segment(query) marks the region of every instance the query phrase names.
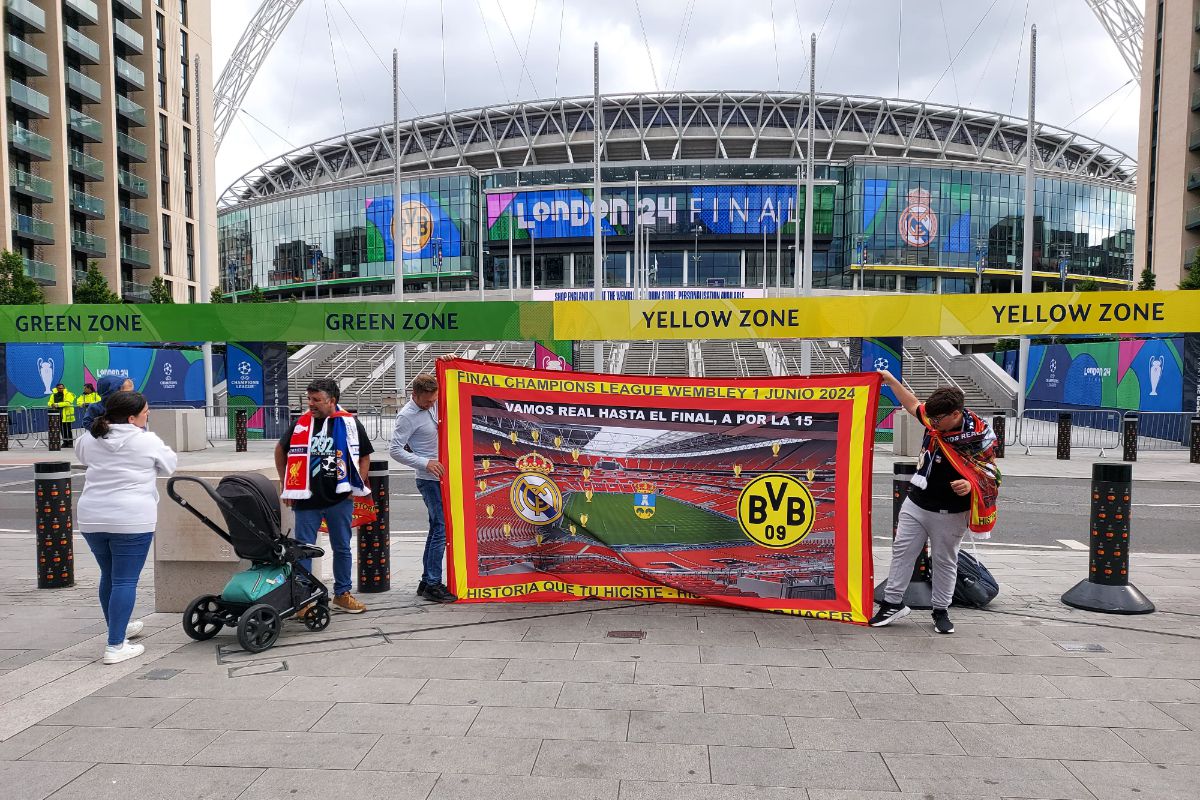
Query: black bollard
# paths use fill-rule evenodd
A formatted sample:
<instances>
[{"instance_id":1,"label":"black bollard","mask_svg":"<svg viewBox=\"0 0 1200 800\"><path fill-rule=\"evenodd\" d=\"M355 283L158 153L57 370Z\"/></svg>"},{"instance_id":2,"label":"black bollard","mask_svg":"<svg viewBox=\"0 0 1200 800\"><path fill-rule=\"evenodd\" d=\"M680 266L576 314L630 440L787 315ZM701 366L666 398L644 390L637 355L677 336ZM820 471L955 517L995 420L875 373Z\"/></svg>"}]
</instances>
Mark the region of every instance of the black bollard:
<instances>
[{"instance_id":1,"label":"black bollard","mask_svg":"<svg viewBox=\"0 0 1200 800\"><path fill-rule=\"evenodd\" d=\"M237 409L235 412L235 426L234 430L235 438L235 451L240 453L247 451L248 445L247 422L247 413L245 409Z\"/></svg>"},{"instance_id":2,"label":"black bollard","mask_svg":"<svg viewBox=\"0 0 1200 800\"><path fill-rule=\"evenodd\" d=\"M1070 460L1071 456L1071 414L1067 412L1063 412L1058 414L1057 441L1057 460Z\"/></svg>"},{"instance_id":3,"label":"black bollard","mask_svg":"<svg viewBox=\"0 0 1200 800\"><path fill-rule=\"evenodd\" d=\"M932 609L931 561L927 550L923 550L915 563L913 574L903 599L903 603L911 608L922 609ZM893 491L893 540L895 539L901 507L906 499L911 478L916 471L916 465L910 462L899 462L894 464ZM883 602L887 582L885 578L876 588L874 595L876 602Z\"/></svg>"},{"instance_id":4,"label":"black bollard","mask_svg":"<svg viewBox=\"0 0 1200 800\"><path fill-rule=\"evenodd\" d=\"M1142 614L1154 612L1155 607L1129 580L1129 560L1132 465L1127 463L1093 464L1092 483L1089 577L1062 595L1062 602L1074 608L1111 614Z\"/></svg>"},{"instance_id":5,"label":"black bollard","mask_svg":"<svg viewBox=\"0 0 1200 800\"><path fill-rule=\"evenodd\" d=\"M1192 417L1190 428L1190 463L1196 464L1200 464L1200 416Z\"/></svg>"},{"instance_id":6,"label":"black bollard","mask_svg":"<svg viewBox=\"0 0 1200 800\"><path fill-rule=\"evenodd\" d=\"M1127 462L1137 462L1139 417L1136 412L1126 412L1123 416L1122 432L1123 436L1123 460Z\"/></svg>"},{"instance_id":7,"label":"black bollard","mask_svg":"<svg viewBox=\"0 0 1200 800\"><path fill-rule=\"evenodd\" d=\"M390 590L390 500L389 461L371 461L369 476L377 515L375 521L358 527L358 592L363 593L383 592Z\"/></svg>"},{"instance_id":8,"label":"black bollard","mask_svg":"<svg viewBox=\"0 0 1200 800\"><path fill-rule=\"evenodd\" d=\"M9 417L7 412L0 412L0 451L9 451Z\"/></svg>"},{"instance_id":9,"label":"black bollard","mask_svg":"<svg viewBox=\"0 0 1200 800\"><path fill-rule=\"evenodd\" d=\"M71 466L69 462L41 462L34 465L35 481L35 498L36 553L38 565L38 588L62 588L74 585L73 564L73 526L71 490Z\"/></svg>"},{"instance_id":10,"label":"black bollard","mask_svg":"<svg viewBox=\"0 0 1200 800\"><path fill-rule=\"evenodd\" d=\"M57 410L50 410L47 414L48 425L47 430L47 440L48 450L52 452L56 452L61 450L61 412Z\"/></svg>"},{"instance_id":11,"label":"black bollard","mask_svg":"<svg viewBox=\"0 0 1200 800\"><path fill-rule=\"evenodd\" d=\"M1003 458L1005 453L1006 417L1004 414L997 414L993 416L992 427L997 440L994 451L996 458Z\"/></svg>"}]
</instances>

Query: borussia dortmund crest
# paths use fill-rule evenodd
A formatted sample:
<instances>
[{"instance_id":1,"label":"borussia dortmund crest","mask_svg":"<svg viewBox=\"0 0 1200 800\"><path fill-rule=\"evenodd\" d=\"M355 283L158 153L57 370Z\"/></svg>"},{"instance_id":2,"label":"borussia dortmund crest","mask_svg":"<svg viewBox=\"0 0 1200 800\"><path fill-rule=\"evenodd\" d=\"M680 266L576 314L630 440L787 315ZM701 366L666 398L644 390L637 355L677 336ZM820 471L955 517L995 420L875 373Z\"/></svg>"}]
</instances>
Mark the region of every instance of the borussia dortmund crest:
<instances>
[{"instance_id":1,"label":"borussia dortmund crest","mask_svg":"<svg viewBox=\"0 0 1200 800\"><path fill-rule=\"evenodd\" d=\"M654 516L656 508L656 485L648 481L642 481L634 484L634 512L641 519L648 520Z\"/></svg>"},{"instance_id":2,"label":"borussia dortmund crest","mask_svg":"<svg viewBox=\"0 0 1200 800\"><path fill-rule=\"evenodd\" d=\"M559 488L549 476L554 471L554 465L548 458L535 452L521 457L516 461L516 466L519 471L510 488L510 502L515 512L524 520L534 525L542 526L552 524L561 517L563 509L563 498Z\"/></svg>"}]
</instances>

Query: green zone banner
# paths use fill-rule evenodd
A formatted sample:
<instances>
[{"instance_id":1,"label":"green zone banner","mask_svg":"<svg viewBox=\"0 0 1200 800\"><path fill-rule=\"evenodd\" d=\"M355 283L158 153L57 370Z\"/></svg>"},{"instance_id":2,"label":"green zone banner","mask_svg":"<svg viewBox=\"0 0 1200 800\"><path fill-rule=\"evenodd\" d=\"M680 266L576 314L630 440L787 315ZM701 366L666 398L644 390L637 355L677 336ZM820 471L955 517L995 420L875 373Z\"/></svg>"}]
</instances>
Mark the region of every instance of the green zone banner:
<instances>
[{"instance_id":1,"label":"green zone banner","mask_svg":"<svg viewBox=\"0 0 1200 800\"><path fill-rule=\"evenodd\" d=\"M462 360L438 361L440 396L440 449L448 470L442 486L447 515L449 585L462 601L652 600L708 603L864 624L870 615L872 598L871 521L871 452L880 384L879 375L858 373L817 378L701 379L568 374Z\"/></svg>"}]
</instances>

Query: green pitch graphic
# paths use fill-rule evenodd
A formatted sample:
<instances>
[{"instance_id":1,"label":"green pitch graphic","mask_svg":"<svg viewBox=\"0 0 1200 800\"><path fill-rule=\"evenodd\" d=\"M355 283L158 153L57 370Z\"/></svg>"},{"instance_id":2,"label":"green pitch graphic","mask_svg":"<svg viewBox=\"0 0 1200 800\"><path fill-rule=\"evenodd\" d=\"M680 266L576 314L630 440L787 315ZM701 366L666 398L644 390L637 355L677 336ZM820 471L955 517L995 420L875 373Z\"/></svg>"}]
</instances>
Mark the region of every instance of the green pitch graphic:
<instances>
[{"instance_id":1,"label":"green pitch graphic","mask_svg":"<svg viewBox=\"0 0 1200 800\"><path fill-rule=\"evenodd\" d=\"M609 546L676 544L703 544L745 540L735 520L669 498L660 493L657 497L655 515L643 521L634 514L634 498L632 494L595 493L589 504L583 492L574 492L565 499L564 517L577 524L581 531ZM586 524L581 521L584 514L588 518Z\"/></svg>"}]
</instances>

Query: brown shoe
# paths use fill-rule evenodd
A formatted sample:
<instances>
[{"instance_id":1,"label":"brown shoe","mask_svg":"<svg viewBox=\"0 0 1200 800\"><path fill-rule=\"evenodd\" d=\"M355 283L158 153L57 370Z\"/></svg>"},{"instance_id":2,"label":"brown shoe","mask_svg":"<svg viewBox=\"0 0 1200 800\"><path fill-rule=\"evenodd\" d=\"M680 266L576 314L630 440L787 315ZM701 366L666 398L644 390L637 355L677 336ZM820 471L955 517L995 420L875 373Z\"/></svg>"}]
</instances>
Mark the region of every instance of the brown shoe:
<instances>
[{"instance_id":1,"label":"brown shoe","mask_svg":"<svg viewBox=\"0 0 1200 800\"><path fill-rule=\"evenodd\" d=\"M362 613L367 610L367 607L356 599L348 592L334 598L332 602L333 607L345 613L356 614Z\"/></svg>"}]
</instances>

